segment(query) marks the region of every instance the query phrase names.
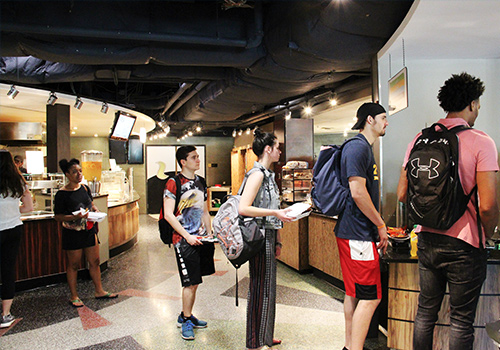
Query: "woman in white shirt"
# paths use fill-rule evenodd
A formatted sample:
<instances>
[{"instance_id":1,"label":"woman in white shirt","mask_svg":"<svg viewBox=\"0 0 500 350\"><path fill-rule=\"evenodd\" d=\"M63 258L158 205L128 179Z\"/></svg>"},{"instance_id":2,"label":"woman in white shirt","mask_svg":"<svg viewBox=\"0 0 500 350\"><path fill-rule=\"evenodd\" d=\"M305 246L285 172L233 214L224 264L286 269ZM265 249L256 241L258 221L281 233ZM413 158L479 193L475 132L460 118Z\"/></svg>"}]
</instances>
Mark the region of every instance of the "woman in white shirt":
<instances>
[{"instance_id":1,"label":"woman in white shirt","mask_svg":"<svg viewBox=\"0 0 500 350\"><path fill-rule=\"evenodd\" d=\"M33 201L26 182L16 166L11 153L1 148L0 153L0 252L1 270L2 290L1 294L2 304L2 312L0 316L0 328L10 327L15 319L10 313L15 291L16 260L23 231L23 224L20 218L22 213L32 211L33 209Z\"/></svg>"}]
</instances>

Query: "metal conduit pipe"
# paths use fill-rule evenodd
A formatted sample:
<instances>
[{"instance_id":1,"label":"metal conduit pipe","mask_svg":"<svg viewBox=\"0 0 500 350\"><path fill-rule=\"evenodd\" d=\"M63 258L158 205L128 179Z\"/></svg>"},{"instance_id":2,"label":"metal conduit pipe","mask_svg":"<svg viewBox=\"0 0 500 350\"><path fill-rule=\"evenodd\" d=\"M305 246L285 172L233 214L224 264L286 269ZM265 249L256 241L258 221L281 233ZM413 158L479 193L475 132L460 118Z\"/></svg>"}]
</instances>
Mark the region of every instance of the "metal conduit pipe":
<instances>
[{"instance_id":1,"label":"metal conduit pipe","mask_svg":"<svg viewBox=\"0 0 500 350\"><path fill-rule=\"evenodd\" d=\"M167 102L161 114L163 116L167 111L173 104L173 103L177 101L180 96L188 89L193 85L190 83L182 83L178 90L175 93Z\"/></svg>"},{"instance_id":2,"label":"metal conduit pipe","mask_svg":"<svg viewBox=\"0 0 500 350\"><path fill-rule=\"evenodd\" d=\"M30 25L19 25L10 23L6 23L2 25L2 32L11 32L19 34L38 34L43 35L66 36L103 39L145 41L171 43L231 47L246 48L248 44L248 40L238 39L231 39L212 37L195 36L168 34L158 34L150 32L137 32L115 31L73 28L69 27L45 27Z\"/></svg>"},{"instance_id":3,"label":"metal conduit pipe","mask_svg":"<svg viewBox=\"0 0 500 350\"><path fill-rule=\"evenodd\" d=\"M196 94L207 85L208 85L208 82L200 82L200 83L196 85L196 87L192 90L181 100L177 101L177 102L169 113L169 117L170 116L174 113L183 105L188 101Z\"/></svg>"}]
</instances>

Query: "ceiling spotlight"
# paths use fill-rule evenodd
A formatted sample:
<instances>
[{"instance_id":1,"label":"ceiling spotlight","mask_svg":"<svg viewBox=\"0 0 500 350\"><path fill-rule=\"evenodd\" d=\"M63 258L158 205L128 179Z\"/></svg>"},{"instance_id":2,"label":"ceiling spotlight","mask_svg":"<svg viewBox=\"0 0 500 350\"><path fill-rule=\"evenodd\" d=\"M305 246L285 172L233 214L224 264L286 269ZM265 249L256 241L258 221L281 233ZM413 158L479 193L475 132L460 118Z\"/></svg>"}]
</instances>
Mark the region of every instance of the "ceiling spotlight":
<instances>
[{"instance_id":1,"label":"ceiling spotlight","mask_svg":"<svg viewBox=\"0 0 500 350\"><path fill-rule=\"evenodd\" d=\"M11 99L15 99L18 94L19 94L19 90L17 90L17 89L13 84L7 94L7 96Z\"/></svg>"},{"instance_id":2,"label":"ceiling spotlight","mask_svg":"<svg viewBox=\"0 0 500 350\"><path fill-rule=\"evenodd\" d=\"M308 105L304 108L304 111L306 115L310 115L312 112L312 107Z\"/></svg>"},{"instance_id":3,"label":"ceiling spotlight","mask_svg":"<svg viewBox=\"0 0 500 350\"><path fill-rule=\"evenodd\" d=\"M284 115L286 120L292 119L291 118L291 114L292 114L290 110L287 108L285 111Z\"/></svg>"},{"instance_id":4,"label":"ceiling spotlight","mask_svg":"<svg viewBox=\"0 0 500 350\"><path fill-rule=\"evenodd\" d=\"M151 142L153 140L153 136L150 136L149 139Z\"/></svg>"},{"instance_id":5,"label":"ceiling spotlight","mask_svg":"<svg viewBox=\"0 0 500 350\"><path fill-rule=\"evenodd\" d=\"M53 92L52 91L47 101L47 105L53 105L55 104L57 99L58 99L55 93Z\"/></svg>"},{"instance_id":6,"label":"ceiling spotlight","mask_svg":"<svg viewBox=\"0 0 500 350\"><path fill-rule=\"evenodd\" d=\"M177 142L180 142L182 140L179 138L177 138Z\"/></svg>"},{"instance_id":7,"label":"ceiling spotlight","mask_svg":"<svg viewBox=\"0 0 500 350\"><path fill-rule=\"evenodd\" d=\"M238 131L238 135L241 136L243 132L241 129Z\"/></svg>"},{"instance_id":8,"label":"ceiling spotlight","mask_svg":"<svg viewBox=\"0 0 500 350\"><path fill-rule=\"evenodd\" d=\"M105 102L103 102L101 109L101 113L102 113L106 114L108 111L109 107L107 103Z\"/></svg>"},{"instance_id":9,"label":"ceiling spotlight","mask_svg":"<svg viewBox=\"0 0 500 350\"><path fill-rule=\"evenodd\" d=\"M246 130L246 134L248 134L248 136L251 132L251 129L248 127Z\"/></svg>"},{"instance_id":10,"label":"ceiling spotlight","mask_svg":"<svg viewBox=\"0 0 500 350\"><path fill-rule=\"evenodd\" d=\"M81 109L81 108L83 104L82 100L78 97L77 96L74 106L77 109ZM102 109L101 110L102 112Z\"/></svg>"},{"instance_id":11,"label":"ceiling spotlight","mask_svg":"<svg viewBox=\"0 0 500 350\"><path fill-rule=\"evenodd\" d=\"M98 137L98 136L97 132L95 135L94 133L94 137Z\"/></svg>"},{"instance_id":12,"label":"ceiling spotlight","mask_svg":"<svg viewBox=\"0 0 500 350\"><path fill-rule=\"evenodd\" d=\"M154 138L155 140L159 138L158 137L155 133L153 136L153 140Z\"/></svg>"},{"instance_id":13,"label":"ceiling spotlight","mask_svg":"<svg viewBox=\"0 0 500 350\"><path fill-rule=\"evenodd\" d=\"M233 128L232 137L236 137L237 136L237 132L235 128L234 130Z\"/></svg>"},{"instance_id":14,"label":"ceiling spotlight","mask_svg":"<svg viewBox=\"0 0 500 350\"><path fill-rule=\"evenodd\" d=\"M188 131L187 135L190 137L193 136L193 132L192 131Z\"/></svg>"},{"instance_id":15,"label":"ceiling spotlight","mask_svg":"<svg viewBox=\"0 0 500 350\"><path fill-rule=\"evenodd\" d=\"M337 101L335 98L331 98L329 101L329 102L332 107L337 105L338 102Z\"/></svg>"},{"instance_id":16,"label":"ceiling spotlight","mask_svg":"<svg viewBox=\"0 0 500 350\"><path fill-rule=\"evenodd\" d=\"M196 132L201 132L202 128L200 124L197 124L196 129L195 128Z\"/></svg>"}]
</instances>

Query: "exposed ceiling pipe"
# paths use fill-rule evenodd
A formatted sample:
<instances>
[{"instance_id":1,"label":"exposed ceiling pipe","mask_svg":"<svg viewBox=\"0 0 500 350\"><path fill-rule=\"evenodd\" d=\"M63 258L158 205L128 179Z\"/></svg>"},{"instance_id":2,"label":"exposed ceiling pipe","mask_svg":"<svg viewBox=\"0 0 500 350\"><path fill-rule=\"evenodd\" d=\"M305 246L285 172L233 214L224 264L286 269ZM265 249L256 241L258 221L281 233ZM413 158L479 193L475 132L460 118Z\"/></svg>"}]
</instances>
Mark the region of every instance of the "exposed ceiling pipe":
<instances>
[{"instance_id":1,"label":"exposed ceiling pipe","mask_svg":"<svg viewBox=\"0 0 500 350\"><path fill-rule=\"evenodd\" d=\"M11 32L20 34L39 35L67 36L89 38L93 38L117 40L129 40L143 42L149 42L174 43L179 44L202 45L245 48L248 46L248 40L238 39L231 39L216 37L209 37L189 35L163 34L158 34L150 32L137 32L115 31L88 29L84 29L68 27L52 27L7 23L2 23L2 32Z\"/></svg>"},{"instance_id":2,"label":"exposed ceiling pipe","mask_svg":"<svg viewBox=\"0 0 500 350\"><path fill-rule=\"evenodd\" d=\"M163 116L167 111L173 104L173 103L177 101L180 96L188 89L193 85L190 83L182 83L178 90L176 92L167 102L161 114Z\"/></svg>"},{"instance_id":3,"label":"exposed ceiling pipe","mask_svg":"<svg viewBox=\"0 0 500 350\"><path fill-rule=\"evenodd\" d=\"M174 113L183 105L188 101L196 94L208 84L208 82L199 82L201 83L197 84L195 88L188 93L185 97L178 101L177 102L169 113L169 117L170 116Z\"/></svg>"}]
</instances>

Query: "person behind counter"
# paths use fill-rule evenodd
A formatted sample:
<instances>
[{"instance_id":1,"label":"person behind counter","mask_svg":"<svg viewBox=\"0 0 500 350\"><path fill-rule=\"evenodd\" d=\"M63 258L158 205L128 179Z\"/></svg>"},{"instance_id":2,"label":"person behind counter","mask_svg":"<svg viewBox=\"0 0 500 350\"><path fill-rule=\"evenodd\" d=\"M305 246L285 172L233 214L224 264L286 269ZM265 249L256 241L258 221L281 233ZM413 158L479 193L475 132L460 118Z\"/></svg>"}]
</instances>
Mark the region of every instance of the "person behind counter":
<instances>
[{"instance_id":1,"label":"person behind counter","mask_svg":"<svg viewBox=\"0 0 500 350\"><path fill-rule=\"evenodd\" d=\"M273 133L266 133L257 128L254 133L254 138L252 149L258 159L248 173L248 177L241 198L239 208L239 215L261 218L260 222L265 231L265 247L261 252L249 260L250 282L247 307L247 319L246 346L250 349L261 349L280 344L281 340L273 339L274 335L276 300L276 259L280 254L282 247L277 229L282 228L282 222L290 222L295 218L285 215L290 209L280 209L279 192L274 177L274 173L269 169L273 163L279 161L281 152L277 138ZM261 219L265 216L265 221Z\"/></svg>"},{"instance_id":2,"label":"person behind counter","mask_svg":"<svg viewBox=\"0 0 500 350\"><path fill-rule=\"evenodd\" d=\"M15 155L17 156L14 156L14 161L16 166L22 174L26 174L27 173L27 169L23 167L24 161L23 157L19 155Z\"/></svg>"},{"instance_id":3,"label":"person behind counter","mask_svg":"<svg viewBox=\"0 0 500 350\"><path fill-rule=\"evenodd\" d=\"M0 319L0 328L5 328L11 326L15 319L10 313L11 307L15 293L16 260L23 231L23 224L20 218L22 213L28 212L33 210L33 201L26 182L19 172L12 157L11 153L6 150L0 150L0 256L1 277L2 285L1 291L2 307L2 311Z\"/></svg>"},{"instance_id":4,"label":"person behind counter","mask_svg":"<svg viewBox=\"0 0 500 350\"><path fill-rule=\"evenodd\" d=\"M67 279L71 295L69 303L75 307L85 306L77 294L77 274L83 252L89 264L89 272L95 288L95 299L110 299L115 298L119 295L104 291L102 284L100 268L99 249L97 235L97 225L87 220L89 210L98 211L97 207L93 203L90 189L86 186L79 183L83 180L81 165L77 159L72 159L69 161L62 159L58 164L69 182L56 193L54 203L54 219L62 223L62 247L66 252L68 261L67 268ZM85 213L80 212L76 215L72 213L81 209L87 210Z\"/></svg>"}]
</instances>

